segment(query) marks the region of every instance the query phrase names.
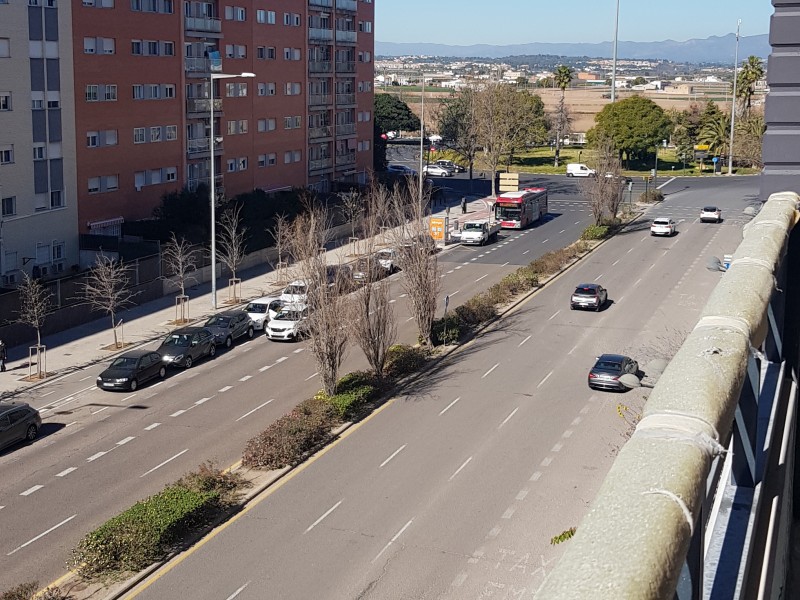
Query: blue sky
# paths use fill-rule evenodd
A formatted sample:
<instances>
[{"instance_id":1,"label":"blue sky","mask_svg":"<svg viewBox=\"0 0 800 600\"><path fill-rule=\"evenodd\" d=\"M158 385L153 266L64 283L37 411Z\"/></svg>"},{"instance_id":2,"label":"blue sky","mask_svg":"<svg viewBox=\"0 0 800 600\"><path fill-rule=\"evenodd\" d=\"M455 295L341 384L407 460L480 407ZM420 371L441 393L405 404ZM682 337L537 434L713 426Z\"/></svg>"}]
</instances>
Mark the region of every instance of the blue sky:
<instances>
[{"instance_id":1,"label":"blue sky","mask_svg":"<svg viewBox=\"0 0 800 600\"><path fill-rule=\"evenodd\" d=\"M467 45L481 43L497 45L537 42L600 42L613 40L616 0L375 0L375 40L383 42L422 42ZM742 36L768 33L773 8L770 0L729 0L713 2L706 0L675 0L658 2L654 0L620 0L619 40L624 41L660 41L668 39L679 41L735 32L737 19L742 19Z\"/></svg>"}]
</instances>

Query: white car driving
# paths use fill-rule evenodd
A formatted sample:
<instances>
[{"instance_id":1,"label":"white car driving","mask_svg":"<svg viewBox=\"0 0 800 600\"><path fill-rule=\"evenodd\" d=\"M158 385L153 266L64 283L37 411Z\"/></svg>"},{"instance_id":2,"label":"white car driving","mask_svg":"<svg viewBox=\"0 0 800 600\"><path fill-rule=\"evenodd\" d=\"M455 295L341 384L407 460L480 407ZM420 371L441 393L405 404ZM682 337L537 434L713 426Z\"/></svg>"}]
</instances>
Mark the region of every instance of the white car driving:
<instances>
[{"instance_id":1,"label":"white car driving","mask_svg":"<svg viewBox=\"0 0 800 600\"><path fill-rule=\"evenodd\" d=\"M296 341L305 336L306 331L304 323L307 318L308 314L307 308L298 306L293 307L285 307L274 319L270 320L265 329L266 335L270 340L279 341Z\"/></svg>"},{"instance_id":2,"label":"white car driving","mask_svg":"<svg viewBox=\"0 0 800 600\"><path fill-rule=\"evenodd\" d=\"M721 211L718 207L714 206L706 206L702 208L700 215L700 221L703 222L714 221L712 222L718 223L722 221Z\"/></svg>"},{"instance_id":3,"label":"white car driving","mask_svg":"<svg viewBox=\"0 0 800 600\"><path fill-rule=\"evenodd\" d=\"M667 236L673 236L676 232L676 223L671 218L665 217L661 217L653 220L650 230L652 236L658 235Z\"/></svg>"},{"instance_id":4,"label":"white car driving","mask_svg":"<svg viewBox=\"0 0 800 600\"><path fill-rule=\"evenodd\" d=\"M280 311L282 307L282 303L279 296L266 296L251 301L245 308L245 310L252 321L255 329L259 331L263 330L267 323L274 318Z\"/></svg>"}]
</instances>

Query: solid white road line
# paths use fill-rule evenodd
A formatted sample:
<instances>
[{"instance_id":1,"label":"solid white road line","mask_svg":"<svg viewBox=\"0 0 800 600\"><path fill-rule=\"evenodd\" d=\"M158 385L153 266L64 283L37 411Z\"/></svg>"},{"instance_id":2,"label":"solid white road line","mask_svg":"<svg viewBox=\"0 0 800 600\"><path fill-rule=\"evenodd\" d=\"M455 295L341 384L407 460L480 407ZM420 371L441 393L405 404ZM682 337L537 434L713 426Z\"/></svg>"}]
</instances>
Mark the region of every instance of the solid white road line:
<instances>
[{"instance_id":1,"label":"solid white road line","mask_svg":"<svg viewBox=\"0 0 800 600\"><path fill-rule=\"evenodd\" d=\"M229 596L226 600L234 600L242 591L248 587L251 582L250 580L243 585L237 589L234 593Z\"/></svg>"},{"instance_id":2,"label":"solid white road line","mask_svg":"<svg viewBox=\"0 0 800 600\"><path fill-rule=\"evenodd\" d=\"M550 377L552 375L553 371L551 370L539 383L537 386L537 388L542 386Z\"/></svg>"},{"instance_id":3,"label":"solid white road line","mask_svg":"<svg viewBox=\"0 0 800 600\"><path fill-rule=\"evenodd\" d=\"M481 378L485 378L495 370L499 365L499 363L497 363L488 370L488 371L483 374Z\"/></svg>"},{"instance_id":4,"label":"solid white road line","mask_svg":"<svg viewBox=\"0 0 800 600\"><path fill-rule=\"evenodd\" d=\"M147 431L151 431L161 425L161 423L156 422L144 428Z\"/></svg>"},{"instance_id":5,"label":"solid white road line","mask_svg":"<svg viewBox=\"0 0 800 600\"><path fill-rule=\"evenodd\" d=\"M304 534L310 531L320 523L335 510L343 503L343 499L342 499L330 508L304 531Z\"/></svg>"},{"instance_id":6,"label":"solid white road line","mask_svg":"<svg viewBox=\"0 0 800 600\"><path fill-rule=\"evenodd\" d=\"M387 464L389 462L403 450L406 448L407 444L405 444L399 448L392 454L379 465L379 468L381 468Z\"/></svg>"},{"instance_id":7,"label":"solid white road line","mask_svg":"<svg viewBox=\"0 0 800 600\"><path fill-rule=\"evenodd\" d=\"M557 316L561 311L560 309L550 317L549 316L548 320L551 320Z\"/></svg>"},{"instance_id":8,"label":"solid white road line","mask_svg":"<svg viewBox=\"0 0 800 600\"><path fill-rule=\"evenodd\" d=\"M232 389L233 386L228 385L218 390L219 393L223 393L231 389Z\"/></svg>"},{"instance_id":9,"label":"solid white road line","mask_svg":"<svg viewBox=\"0 0 800 600\"><path fill-rule=\"evenodd\" d=\"M117 446L121 446L126 444L135 439L135 436L129 436L121 440L116 443Z\"/></svg>"},{"instance_id":10,"label":"solid white road line","mask_svg":"<svg viewBox=\"0 0 800 600\"><path fill-rule=\"evenodd\" d=\"M461 399L461 397L458 397L454 400L446 407L441 411L440 410L439 416L441 416Z\"/></svg>"},{"instance_id":11,"label":"solid white road line","mask_svg":"<svg viewBox=\"0 0 800 600\"><path fill-rule=\"evenodd\" d=\"M188 451L188 449L184 449L184 450L180 452L172 457L166 460L155 467L140 475L140 478L144 477L149 474L179 457Z\"/></svg>"},{"instance_id":12,"label":"solid white road line","mask_svg":"<svg viewBox=\"0 0 800 600\"><path fill-rule=\"evenodd\" d=\"M377 561L384 552L392 545L413 522L413 518L407 522L400 531L398 531L392 539L391 539L371 562L373 563Z\"/></svg>"},{"instance_id":13,"label":"solid white road line","mask_svg":"<svg viewBox=\"0 0 800 600\"><path fill-rule=\"evenodd\" d=\"M487 277L488 277L488 273L475 280L475 284L476 283Z\"/></svg>"},{"instance_id":14,"label":"solid white road line","mask_svg":"<svg viewBox=\"0 0 800 600\"><path fill-rule=\"evenodd\" d=\"M312 379L318 375L320 373L316 372L315 373L306 378L305 377L305 381L308 381Z\"/></svg>"},{"instance_id":15,"label":"solid white road line","mask_svg":"<svg viewBox=\"0 0 800 600\"><path fill-rule=\"evenodd\" d=\"M242 420L255 412L260 409L274 401L274 399L270 399L257 407L246 413L237 419L236 419L235 423Z\"/></svg>"},{"instance_id":16,"label":"solid white road line","mask_svg":"<svg viewBox=\"0 0 800 600\"><path fill-rule=\"evenodd\" d=\"M520 347L526 343L526 342L530 340L532 336L530 335L523 340L519 345L518 343L518 347Z\"/></svg>"},{"instance_id":17,"label":"solid white road line","mask_svg":"<svg viewBox=\"0 0 800 600\"><path fill-rule=\"evenodd\" d=\"M107 454L107 451L101 451L87 458L87 462L92 462L100 458L106 454Z\"/></svg>"},{"instance_id":18,"label":"solid white road line","mask_svg":"<svg viewBox=\"0 0 800 600\"><path fill-rule=\"evenodd\" d=\"M21 496L28 496L43 488L45 486L41 485L36 485L18 494Z\"/></svg>"},{"instance_id":19,"label":"solid white road line","mask_svg":"<svg viewBox=\"0 0 800 600\"><path fill-rule=\"evenodd\" d=\"M56 477L64 477L69 474L73 472L78 469L75 467L70 467L61 472L57 474L56 473Z\"/></svg>"},{"instance_id":20,"label":"solid white road line","mask_svg":"<svg viewBox=\"0 0 800 600\"><path fill-rule=\"evenodd\" d=\"M516 407L506 418L498 427L498 429L502 428L518 411L520 407Z\"/></svg>"},{"instance_id":21,"label":"solid white road line","mask_svg":"<svg viewBox=\"0 0 800 600\"><path fill-rule=\"evenodd\" d=\"M27 542L19 546L7 554L7 556L11 556L20 550L35 542L75 518L78 514L75 514L33 538Z\"/></svg>"},{"instance_id":22,"label":"solid white road line","mask_svg":"<svg viewBox=\"0 0 800 600\"><path fill-rule=\"evenodd\" d=\"M474 458L471 456L449 477L448 481L452 481L469 463Z\"/></svg>"}]
</instances>

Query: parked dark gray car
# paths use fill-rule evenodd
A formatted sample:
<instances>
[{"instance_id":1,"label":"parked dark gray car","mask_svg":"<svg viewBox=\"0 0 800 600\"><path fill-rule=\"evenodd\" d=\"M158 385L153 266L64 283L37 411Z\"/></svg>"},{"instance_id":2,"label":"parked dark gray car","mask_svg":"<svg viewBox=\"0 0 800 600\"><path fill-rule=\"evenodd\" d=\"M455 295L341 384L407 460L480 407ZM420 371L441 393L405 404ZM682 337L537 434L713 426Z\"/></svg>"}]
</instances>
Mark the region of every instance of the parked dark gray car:
<instances>
[{"instance_id":1,"label":"parked dark gray car","mask_svg":"<svg viewBox=\"0 0 800 600\"><path fill-rule=\"evenodd\" d=\"M198 360L206 356L213 357L216 353L216 347L213 334L207 328L195 327L186 327L175 330L164 339L157 351L161 356L165 365L170 366L189 368Z\"/></svg>"},{"instance_id":2,"label":"parked dark gray car","mask_svg":"<svg viewBox=\"0 0 800 600\"><path fill-rule=\"evenodd\" d=\"M163 379L166 375L166 368L162 361L161 355L157 352L146 350L132 350L121 355L113 360L107 369L100 373L96 381L97 387L110 390L124 390L135 391L140 385L153 378L158 377Z\"/></svg>"},{"instance_id":3,"label":"parked dark gray car","mask_svg":"<svg viewBox=\"0 0 800 600\"><path fill-rule=\"evenodd\" d=\"M22 441L32 441L36 438L41 427L41 418L39 413L36 409L25 403L16 403L0 402L0 451L4 448Z\"/></svg>"},{"instance_id":4,"label":"parked dark gray car","mask_svg":"<svg viewBox=\"0 0 800 600\"><path fill-rule=\"evenodd\" d=\"M221 312L208 319L204 326L213 334L215 343L230 348L235 340L245 335L251 340L254 335L254 325L247 312L238 309Z\"/></svg>"}]
</instances>

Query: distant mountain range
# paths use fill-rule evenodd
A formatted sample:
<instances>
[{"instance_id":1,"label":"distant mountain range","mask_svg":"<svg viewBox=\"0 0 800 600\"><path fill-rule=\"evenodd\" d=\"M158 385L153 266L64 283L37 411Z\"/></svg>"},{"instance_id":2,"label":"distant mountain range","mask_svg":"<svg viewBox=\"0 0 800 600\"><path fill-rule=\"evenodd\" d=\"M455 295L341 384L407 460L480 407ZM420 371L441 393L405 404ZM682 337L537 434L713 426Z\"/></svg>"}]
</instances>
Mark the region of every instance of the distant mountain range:
<instances>
[{"instance_id":1,"label":"distant mountain range","mask_svg":"<svg viewBox=\"0 0 800 600\"><path fill-rule=\"evenodd\" d=\"M484 58L497 59L510 56L531 55L551 55L573 57L611 58L613 53L613 42L591 43L543 43L537 42L501 46L484 44L461 46L432 43L397 43L375 41L375 53L379 56L429 56L463 58ZM735 49L735 34L730 34L723 36L714 36L703 39L692 39L682 42L671 40L656 42L633 42L619 41L618 46L618 57L624 59L646 59L665 60L681 63L694 63L730 64L734 61ZM739 56L744 59L752 55L766 59L771 51L767 34L749 36L741 36L739 44Z\"/></svg>"}]
</instances>

